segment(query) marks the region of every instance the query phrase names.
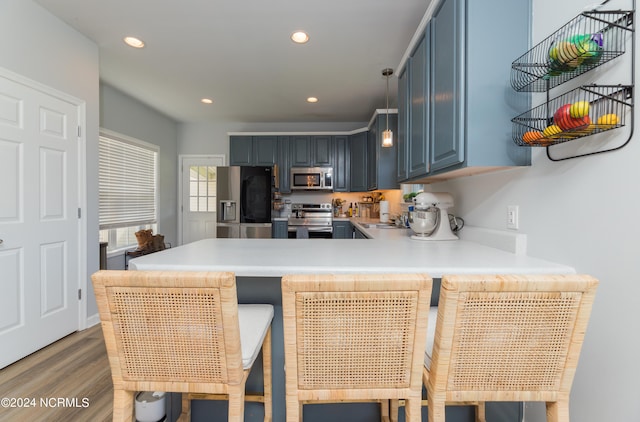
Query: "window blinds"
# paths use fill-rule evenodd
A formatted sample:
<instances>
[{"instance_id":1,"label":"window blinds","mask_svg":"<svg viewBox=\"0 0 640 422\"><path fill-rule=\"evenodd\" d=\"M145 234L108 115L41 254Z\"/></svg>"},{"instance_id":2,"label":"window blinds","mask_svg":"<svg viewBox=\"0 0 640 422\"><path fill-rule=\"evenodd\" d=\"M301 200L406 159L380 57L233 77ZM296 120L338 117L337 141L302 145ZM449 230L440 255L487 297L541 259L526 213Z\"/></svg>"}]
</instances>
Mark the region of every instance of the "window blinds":
<instances>
[{"instance_id":1,"label":"window blinds","mask_svg":"<svg viewBox=\"0 0 640 422\"><path fill-rule=\"evenodd\" d=\"M139 225L156 223L156 179L157 151L143 146L116 139L100 136L99 141L99 224L100 230Z\"/></svg>"}]
</instances>

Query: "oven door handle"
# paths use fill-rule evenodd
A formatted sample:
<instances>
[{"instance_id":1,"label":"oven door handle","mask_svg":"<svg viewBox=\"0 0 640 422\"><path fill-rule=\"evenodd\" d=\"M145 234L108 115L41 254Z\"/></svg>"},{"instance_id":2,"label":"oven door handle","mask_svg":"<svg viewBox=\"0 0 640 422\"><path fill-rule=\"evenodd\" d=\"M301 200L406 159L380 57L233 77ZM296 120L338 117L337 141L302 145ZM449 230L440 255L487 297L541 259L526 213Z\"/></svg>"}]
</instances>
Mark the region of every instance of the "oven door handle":
<instances>
[{"instance_id":1,"label":"oven door handle","mask_svg":"<svg viewBox=\"0 0 640 422\"><path fill-rule=\"evenodd\" d=\"M325 232L332 233L333 229L332 226L313 226L299 225L295 226L289 225L288 227L288 231L290 232L294 232L296 231L298 227L305 227L310 232Z\"/></svg>"}]
</instances>

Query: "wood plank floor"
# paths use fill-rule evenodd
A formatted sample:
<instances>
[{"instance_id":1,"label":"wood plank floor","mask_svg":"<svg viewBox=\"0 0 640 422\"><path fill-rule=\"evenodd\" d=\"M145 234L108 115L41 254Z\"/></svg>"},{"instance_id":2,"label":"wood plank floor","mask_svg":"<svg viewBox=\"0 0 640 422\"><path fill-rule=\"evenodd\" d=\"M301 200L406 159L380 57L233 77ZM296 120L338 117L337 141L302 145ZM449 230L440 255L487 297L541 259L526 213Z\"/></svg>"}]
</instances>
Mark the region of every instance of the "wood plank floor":
<instances>
[{"instance_id":1,"label":"wood plank floor","mask_svg":"<svg viewBox=\"0 0 640 422\"><path fill-rule=\"evenodd\" d=\"M113 390L110 370L100 324L83 331L74 333L5 368L0 371L0 398L29 399L31 405L35 398L35 407L10 407L0 406L0 421L110 421L112 417ZM67 403L58 403L60 397Z\"/></svg>"}]
</instances>

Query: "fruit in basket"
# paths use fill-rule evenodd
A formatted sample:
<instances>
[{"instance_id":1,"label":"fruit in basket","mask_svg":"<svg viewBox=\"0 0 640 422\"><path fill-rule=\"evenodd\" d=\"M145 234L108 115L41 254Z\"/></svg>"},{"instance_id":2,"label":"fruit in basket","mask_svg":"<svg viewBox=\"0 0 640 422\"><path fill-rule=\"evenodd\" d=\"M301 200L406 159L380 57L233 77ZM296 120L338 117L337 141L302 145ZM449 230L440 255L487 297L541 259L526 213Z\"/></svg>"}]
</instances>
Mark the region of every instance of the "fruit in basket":
<instances>
[{"instance_id":1,"label":"fruit in basket","mask_svg":"<svg viewBox=\"0 0 640 422\"><path fill-rule=\"evenodd\" d=\"M557 76L563 72L572 71L582 65L592 65L597 63L601 59L603 48L603 34L599 33L591 34L575 34L563 40L554 41L551 45L548 52L549 66L549 70L546 76Z\"/></svg>"},{"instance_id":2,"label":"fruit in basket","mask_svg":"<svg viewBox=\"0 0 640 422\"><path fill-rule=\"evenodd\" d=\"M603 33L595 33L590 35L589 40L584 42L579 46L579 50L584 57L583 65L589 65L596 64L600 59L602 55L603 45Z\"/></svg>"},{"instance_id":3,"label":"fruit in basket","mask_svg":"<svg viewBox=\"0 0 640 422\"><path fill-rule=\"evenodd\" d=\"M620 121L619 117L617 114L611 113L610 114L606 114L601 116L597 119L597 127L603 129L609 129L615 127Z\"/></svg>"},{"instance_id":4,"label":"fruit in basket","mask_svg":"<svg viewBox=\"0 0 640 422\"><path fill-rule=\"evenodd\" d=\"M589 114L590 105L588 101L579 101L572 104L571 105L569 112L570 112L570 117L575 118L581 118Z\"/></svg>"},{"instance_id":5,"label":"fruit in basket","mask_svg":"<svg viewBox=\"0 0 640 422\"><path fill-rule=\"evenodd\" d=\"M553 122L563 130L568 129L568 122L566 122L567 118L570 118L570 110L571 104L565 104L556 110L553 116Z\"/></svg>"},{"instance_id":6,"label":"fruit in basket","mask_svg":"<svg viewBox=\"0 0 640 422\"><path fill-rule=\"evenodd\" d=\"M563 130L561 131L573 130L585 127L589 125L591 121L588 114L583 116L579 118L573 118L571 115L571 110L574 104L565 104L558 109L554 114L553 122Z\"/></svg>"},{"instance_id":7,"label":"fruit in basket","mask_svg":"<svg viewBox=\"0 0 640 422\"><path fill-rule=\"evenodd\" d=\"M523 142L528 143L526 144L536 143L541 139L543 138L543 133L539 131L535 130L537 131L528 131L523 134L522 138Z\"/></svg>"},{"instance_id":8,"label":"fruit in basket","mask_svg":"<svg viewBox=\"0 0 640 422\"><path fill-rule=\"evenodd\" d=\"M544 129L543 132L543 137L553 139L558 137L557 135L562 132L562 129L556 124L552 124Z\"/></svg>"},{"instance_id":9,"label":"fruit in basket","mask_svg":"<svg viewBox=\"0 0 640 422\"><path fill-rule=\"evenodd\" d=\"M579 53L576 45L567 41L563 41L558 43L557 50L557 58L560 63L565 64L571 67L578 67L582 60Z\"/></svg>"}]
</instances>

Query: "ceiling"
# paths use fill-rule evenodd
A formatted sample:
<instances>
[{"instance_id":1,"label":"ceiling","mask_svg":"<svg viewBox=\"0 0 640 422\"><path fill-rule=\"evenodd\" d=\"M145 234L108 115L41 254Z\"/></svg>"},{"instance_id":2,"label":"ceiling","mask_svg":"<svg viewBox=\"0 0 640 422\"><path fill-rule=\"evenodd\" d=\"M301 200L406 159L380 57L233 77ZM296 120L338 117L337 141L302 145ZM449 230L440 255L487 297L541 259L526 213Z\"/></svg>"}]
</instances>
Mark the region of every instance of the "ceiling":
<instances>
[{"instance_id":1,"label":"ceiling","mask_svg":"<svg viewBox=\"0 0 640 422\"><path fill-rule=\"evenodd\" d=\"M386 108L384 68L398 66L431 0L269 0L163 0L34 0L39 4L96 43L99 48L101 80L180 122L233 121L238 122L367 122L376 108ZM294 44L289 37L296 29L309 32L310 41L303 45ZM145 42L145 49L134 49L123 43L126 35L136 36ZM390 80L390 108L396 107L397 80L394 75ZM320 100L313 105L306 102L308 96L315 96ZM214 101L210 106L199 101L206 96Z\"/></svg>"}]
</instances>

